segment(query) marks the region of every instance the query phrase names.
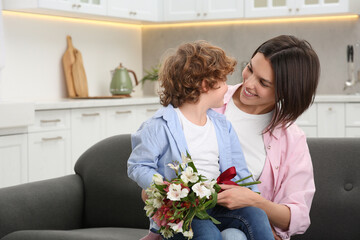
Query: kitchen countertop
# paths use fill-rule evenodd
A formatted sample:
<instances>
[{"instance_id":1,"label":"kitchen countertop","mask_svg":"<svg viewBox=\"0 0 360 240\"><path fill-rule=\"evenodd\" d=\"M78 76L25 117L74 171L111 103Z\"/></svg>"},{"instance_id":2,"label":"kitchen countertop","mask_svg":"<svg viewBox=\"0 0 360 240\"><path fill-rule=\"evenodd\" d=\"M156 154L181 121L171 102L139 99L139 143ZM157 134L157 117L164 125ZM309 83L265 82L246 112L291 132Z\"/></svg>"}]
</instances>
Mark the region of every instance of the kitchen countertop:
<instances>
[{"instance_id":1,"label":"kitchen countertop","mask_svg":"<svg viewBox=\"0 0 360 240\"><path fill-rule=\"evenodd\" d=\"M357 103L355 102L360 102L360 94L354 94L352 95L316 95L314 102L316 103L329 102L336 102L340 103L347 102L352 102Z\"/></svg>"},{"instance_id":2,"label":"kitchen countertop","mask_svg":"<svg viewBox=\"0 0 360 240\"><path fill-rule=\"evenodd\" d=\"M150 104L159 104L160 102L159 97L153 96L154 97L148 96L150 97L133 97L117 99L63 99L47 101L35 101L35 110L39 110L62 109L83 108L94 107L101 107L118 106L127 105Z\"/></svg>"}]
</instances>

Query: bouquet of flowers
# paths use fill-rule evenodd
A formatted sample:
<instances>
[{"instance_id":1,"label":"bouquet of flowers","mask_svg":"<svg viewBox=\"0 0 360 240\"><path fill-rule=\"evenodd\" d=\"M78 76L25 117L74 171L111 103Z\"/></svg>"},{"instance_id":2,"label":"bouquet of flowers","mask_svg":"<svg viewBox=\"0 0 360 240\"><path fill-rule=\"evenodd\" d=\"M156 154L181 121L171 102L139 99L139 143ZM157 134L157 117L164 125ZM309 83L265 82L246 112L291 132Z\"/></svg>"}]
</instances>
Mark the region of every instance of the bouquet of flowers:
<instances>
[{"instance_id":1,"label":"bouquet of flowers","mask_svg":"<svg viewBox=\"0 0 360 240\"><path fill-rule=\"evenodd\" d=\"M169 181L163 179L160 174L153 175L153 182L149 188L145 190L148 197L145 203L145 209L147 216L151 217L156 223L160 227L159 232L166 238L172 237L175 233L181 233L190 240L193 236L191 225L192 220L196 216L200 219L211 219L216 225L221 223L209 215L206 211L216 205L217 201L217 194L221 189L218 183L233 184L243 186L247 186L261 182L255 182L240 184L237 183L251 177L250 176L235 182L230 181L236 174L234 166L221 174L217 181L215 180L208 181L205 176L199 174L189 154L182 156L182 163L175 162L167 165L175 171L177 177Z\"/></svg>"}]
</instances>

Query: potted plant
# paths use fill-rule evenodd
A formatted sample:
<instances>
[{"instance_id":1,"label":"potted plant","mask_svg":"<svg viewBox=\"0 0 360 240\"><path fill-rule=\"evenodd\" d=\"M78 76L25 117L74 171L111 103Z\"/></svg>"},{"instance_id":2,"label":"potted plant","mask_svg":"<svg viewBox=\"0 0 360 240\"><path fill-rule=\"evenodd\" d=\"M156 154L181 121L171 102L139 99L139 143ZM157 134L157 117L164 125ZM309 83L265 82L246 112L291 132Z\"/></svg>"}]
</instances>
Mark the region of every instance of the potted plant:
<instances>
[{"instance_id":1,"label":"potted plant","mask_svg":"<svg viewBox=\"0 0 360 240\"><path fill-rule=\"evenodd\" d=\"M159 88L158 75L160 67L160 65L155 65L157 66L152 66L149 70L145 70L145 74L141 80L144 92L145 94L145 90L152 89L151 93L153 93L149 95L153 95L154 91L156 96L157 94L158 96ZM153 87L151 88L149 84L147 87L144 87L144 86L146 82L151 82L151 83ZM147 90L146 92L148 92Z\"/></svg>"}]
</instances>

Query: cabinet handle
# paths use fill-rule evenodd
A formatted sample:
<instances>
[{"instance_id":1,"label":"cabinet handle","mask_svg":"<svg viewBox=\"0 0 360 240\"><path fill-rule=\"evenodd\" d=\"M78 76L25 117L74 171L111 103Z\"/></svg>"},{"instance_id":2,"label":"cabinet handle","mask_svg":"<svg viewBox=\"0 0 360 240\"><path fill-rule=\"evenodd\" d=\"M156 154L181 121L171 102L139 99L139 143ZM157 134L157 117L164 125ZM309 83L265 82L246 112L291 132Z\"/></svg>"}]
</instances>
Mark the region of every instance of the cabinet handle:
<instances>
[{"instance_id":1,"label":"cabinet handle","mask_svg":"<svg viewBox=\"0 0 360 240\"><path fill-rule=\"evenodd\" d=\"M296 8L296 12L299 12L299 8Z\"/></svg>"},{"instance_id":2,"label":"cabinet handle","mask_svg":"<svg viewBox=\"0 0 360 240\"><path fill-rule=\"evenodd\" d=\"M72 4L72 8L76 8L78 6L76 4Z\"/></svg>"},{"instance_id":3,"label":"cabinet handle","mask_svg":"<svg viewBox=\"0 0 360 240\"><path fill-rule=\"evenodd\" d=\"M114 113L119 114L128 114L133 112L130 110L126 111L117 111Z\"/></svg>"},{"instance_id":4,"label":"cabinet handle","mask_svg":"<svg viewBox=\"0 0 360 240\"><path fill-rule=\"evenodd\" d=\"M199 13L197 13L198 18L200 16L202 15Z\"/></svg>"},{"instance_id":5,"label":"cabinet handle","mask_svg":"<svg viewBox=\"0 0 360 240\"><path fill-rule=\"evenodd\" d=\"M207 15L207 13L203 13L203 16L206 17Z\"/></svg>"},{"instance_id":6,"label":"cabinet handle","mask_svg":"<svg viewBox=\"0 0 360 240\"><path fill-rule=\"evenodd\" d=\"M158 110L159 109L146 109L147 112L154 112Z\"/></svg>"},{"instance_id":7,"label":"cabinet handle","mask_svg":"<svg viewBox=\"0 0 360 240\"><path fill-rule=\"evenodd\" d=\"M64 139L60 136L56 136L58 137L46 138L42 138L42 141L45 141L43 142L48 141L53 141L60 140Z\"/></svg>"},{"instance_id":8,"label":"cabinet handle","mask_svg":"<svg viewBox=\"0 0 360 240\"><path fill-rule=\"evenodd\" d=\"M329 106L328 111L332 111L333 110L331 106L330 108Z\"/></svg>"},{"instance_id":9,"label":"cabinet handle","mask_svg":"<svg viewBox=\"0 0 360 240\"><path fill-rule=\"evenodd\" d=\"M98 116L101 114L99 113L83 113L82 116L85 117L89 117Z\"/></svg>"},{"instance_id":10,"label":"cabinet handle","mask_svg":"<svg viewBox=\"0 0 360 240\"><path fill-rule=\"evenodd\" d=\"M77 8L80 8L82 6L79 4L78 3Z\"/></svg>"},{"instance_id":11,"label":"cabinet handle","mask_svg":"<svg viewBox=\"0 0 360 240\"><path fill-rule=\"evenodd\" d=\"M61 120L59 119L53 119L51 120L40 120L41 123L52 123L61 122Z\"/></svg>"},{"instance_id":12,"label":"cabinet handle","mask_svg":"<svg viewBox=\"0 0 360 240\"><path fill-rule=\"evenodd\" d=\"M288 10L291 14L292 10L290 7Z\"/></svg>"}]
</instances>

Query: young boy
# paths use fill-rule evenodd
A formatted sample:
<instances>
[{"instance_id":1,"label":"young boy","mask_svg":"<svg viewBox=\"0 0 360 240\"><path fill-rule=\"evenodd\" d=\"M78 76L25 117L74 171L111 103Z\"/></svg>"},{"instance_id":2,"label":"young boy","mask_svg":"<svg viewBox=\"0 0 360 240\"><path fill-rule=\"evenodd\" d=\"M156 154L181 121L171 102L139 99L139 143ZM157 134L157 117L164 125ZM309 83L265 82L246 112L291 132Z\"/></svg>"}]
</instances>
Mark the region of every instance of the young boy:
<instances>
[{"instance_id":1,"label":"young boy","mask_svg":"<svg viewBox=\"0 0 360 240\"><path fill-rule=\"evenodd\" d=\"M166 165L176 160L181 163L181 154L189 152L199 173L203 175L208 179L217 179L220 173L235 165L237 175L235 181L250 175L236 134L231 125L223 115L217 113L210 108L222 107L224 95L227 91L226 79L228 74L232 73L236 64L235 60L225 55L223 50L204 41L199 41L180 45L175 53L170 56L162 63L159 75L159 80L163 89L160 97L161 103L164 107L157 112L153 117L144 123L136 133L132 135L132 146L133 150L128 161L128 175L144 189L148 188L151 184L153 175L157 173L162 175L166 179L172 179L176 176L173 170ZM202 220L195 218L192 223L192 228L194 232L194 239L202 239L206 240L221 239L220 231L230 227L241 228L246 233L251 233L247 239L274 239L266 214L255 208L246 208L231 210L217 206L209 211L212 216L231 216L220 224L216 226L209 220ZM241 221L233 221L234 217L242 214L243 209L248 213L253 211L256 216L251 218L254 222L248 221L246 225ZM159 235L155 234L157 227L152 221L151 232L143 239L158 239ZM172 239L186 239L180 234L176 234ZM253 186L253 190L258 191L257 186ZM249 179L244 182L254 181Z\"/></svg>"}]
</instances>

